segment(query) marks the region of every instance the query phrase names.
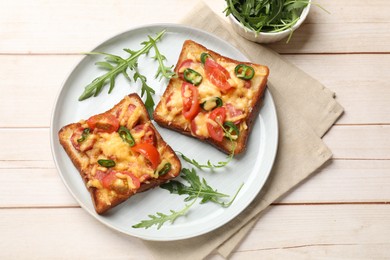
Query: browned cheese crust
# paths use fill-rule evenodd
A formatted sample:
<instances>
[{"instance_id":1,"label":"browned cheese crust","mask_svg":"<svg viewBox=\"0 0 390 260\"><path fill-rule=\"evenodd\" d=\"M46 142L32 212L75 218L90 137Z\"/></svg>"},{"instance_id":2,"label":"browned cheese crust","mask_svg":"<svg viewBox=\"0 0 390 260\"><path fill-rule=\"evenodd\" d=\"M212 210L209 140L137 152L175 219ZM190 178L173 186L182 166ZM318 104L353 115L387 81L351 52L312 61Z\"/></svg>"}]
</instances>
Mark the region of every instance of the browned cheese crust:
<instances>
[{"instance_id":1,"label":"browned cheese crust","mask_svg":"<svg viewBox=\"0 0 390 260\"><path fill-rule=\"evenodd\" d=\"M184 44L174 71L180 76L180 77L171 79L161 99L154 112L154 119L159 125L190 136L197 138L214 146L224 152L230 154L232 150L232 143L227 137L220 141L214 140L207 131L206 122L211 111L200 110L199 114L192 120L186 119L183 115L183 99L181 93L182 85L185 81L182 75L183 68L188 66L201 74L203 79L200 85L196 86L199 92L199 104L212 97L220 97L227 112L226 120L235 122L240 131L238 138L234 141L235 149L234 153L237 154L241 153L245 150L250 131L262 105L262 100L266 87L269 71L268 67L261 65L248 62L241 62L221 55L191 40L184 41ZM233 87L226 92L222 91L208 79L200 59L202 53L208 53L214 60L228 71L230 76L229 84ZM244 64L250 66L254 69L255 73L254 77L250 80L239 79L235 74L234 69L239 64ZM195 133L192 126L195 122L199 129Z\"/></svg>"},{"instance_id":2,"label":"browned cheese crust","mask_svg":"<svg viewBox=\"0 0 390 260\"><path fill-rule=\"evenodd\" d=\"M81 130L89 127L88 123L84 120L64 126L59 132L59 140L64 149L79 172L91 196L96 212L101 214L123 202L135 194L155 187L179 175L181 169L181 165L180 161L172 149L163 139L151 122L146 109L140 97L136 94L131 94L123 99L111 109L99 115L105 115L109 114L117 118L120 126L125 126L133 136L136 143L144 142L146 136L151 133L154 141L154 146L158 151L160 156L161 162L157 169L152 169L150 163L145 157L140 154L132 152L130 145L121 139L118 132L108 133L100 132L95 129L90 134L80 145L74 140L80 137ZM108 181L104 178L113 171L117 172L115 176L120 176L120 184L124 183L128 190L118 192L116 189L108 188L102 184ZM107 168L103 167L96 162L100 158L112 159L118 163L112 168ZM158 172L167 163L171 163L171 170L165 175L159 176ZM139 182L139 187L135 187L136 182L133 178L134 176ZM121 173L129 172L132 177Z\"/></svg>"}]
</instances>

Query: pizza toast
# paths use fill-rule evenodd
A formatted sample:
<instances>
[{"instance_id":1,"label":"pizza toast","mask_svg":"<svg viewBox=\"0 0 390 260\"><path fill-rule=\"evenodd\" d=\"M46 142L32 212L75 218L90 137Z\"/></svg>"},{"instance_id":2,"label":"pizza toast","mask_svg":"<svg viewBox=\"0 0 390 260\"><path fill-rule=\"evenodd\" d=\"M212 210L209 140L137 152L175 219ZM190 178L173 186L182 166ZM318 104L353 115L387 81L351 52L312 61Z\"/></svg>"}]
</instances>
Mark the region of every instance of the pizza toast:
<instances>
[{"instance_id":1,"label":"pizza toast","mask_svg":"<svg viewBox=\"0 0 390 260\"><path fill-rule=\"evenodd\" d=\"M227 154L231 154L234 148L234 154L241 154L245 150L249 134L260 109L266 87L269 69L263 65L238 61L224 56L207 48L202 45L191 40L185 40L179 58L174 70L179 77L171 79L154 112L154 119L159 125L196 138L211 144Z\"/></svg>"},{"instance_id":2,"label":"pizza toast","mask_svg":"<svg viewBox=\"0 0 390 260\"><path fill-rule=\"evenodd\" d=\"M92 116L88 119L66 125L58 133L60 143L79 172L91 196L96 212L102 214L131 197L135 194L153 188L178 176L181 170L181 163L173 150L163 139L151 122L143 102L137 94L129 94L111 109L103 113Z\"/></svg>"}]
</instances>

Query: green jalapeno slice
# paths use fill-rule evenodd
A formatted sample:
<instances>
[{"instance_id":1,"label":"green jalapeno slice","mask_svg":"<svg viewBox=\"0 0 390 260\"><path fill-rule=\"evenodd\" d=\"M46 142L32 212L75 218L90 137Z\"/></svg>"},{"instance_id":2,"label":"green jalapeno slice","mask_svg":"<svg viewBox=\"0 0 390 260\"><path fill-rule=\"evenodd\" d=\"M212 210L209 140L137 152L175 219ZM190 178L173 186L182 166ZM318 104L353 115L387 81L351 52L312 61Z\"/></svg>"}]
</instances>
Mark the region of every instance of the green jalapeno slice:
<instances>
[{"instance_id":1,"label":"green jalapeno slice","mask_svg":"<svg viewBox=\"0 0 390 260\"><path fill-rule=\"evenodd\" d=\"M254 69L250 66L244 64L240 64L235 67L235 73L238 78L246 80L249 80L253 78L255 73Z\"/></svg>"},{"instance_id":2,"label":"green jalapeno slice","mask_svg":"<svg viewBox=\"0 0 390 260\"><path fill-rule=\"evenodd\" d=\"M82 134L81 138L77 139L77 142L80 143L84 141L85 141L85 140L88 136L90 133L90 128L85 128L82 133Z\"/></svg>"},{"instance_id":3,"label":"green jalapeno slice","mask_svg":"<svg viewBox=\"0 0 390 260\"><path fill-rule=\"evenodd\" d=\"M99 161L98 159L98 164L104 167L109 168L114 167L116 165L115 161L108 159L100 159Z\"/></svg>"},{"instance_id":4,"label":"green jalapeno slice","mask_svg":"<svg viewBox=\"0 0 390 260\"><path fill-rule=\"evenodd\" d=\"M202 109L207 110L205 111L210 111L218 107L221 107L223 104L223 102L221 98L217 97L213 97L205 101L200 104Z\"/></svg>"},{"instance_id":5,"label":"green jalapeno slice","mask_svg":"<svg viewBox=\"0 0 390 260\"><path fill-rule=\"evenodd\" d=\"M200 84L201 83L203 78L201 74L194 70L190 68L186 68L183 73L184 77L185 80L190 83L196 86Z\"/></svg>"},{"instance_id":6,"label":"green jalapeno slice","mask_svg":"<svg viewBox=\"0 0 390 260\"><path fill-rule=\"evenodd\" d=\"M120 126L119 130L118 128L118 133L120 137L121 137L123 141L127 142L130 146L134 146L135 144L134 138L132 136L130 132L126 127L122 126Z\"/></svg>"},{"instance_id":7,"label":"green jalapeno slice","mask_svg":"<svg viewBox=\"0 0 390 260\"><path fill-rule=\"evenodd\" d=\"M171 163L167 162L169 163L167 163L159 170L158 175L161 176L167 174L171 169Z\"/></svg>"},{"instance_id":8,"label":"green jalapeno slice","mask_svg":"<svg viewBox=\"0 0 390 260\"><path fill-rule=\"evenodd\" d=\"M205 53L205 52L201 54L200 59L202 64L204 65L206 61L207 58L211 58L211 55L207 53Z\"/></svg>"}]
</instances>

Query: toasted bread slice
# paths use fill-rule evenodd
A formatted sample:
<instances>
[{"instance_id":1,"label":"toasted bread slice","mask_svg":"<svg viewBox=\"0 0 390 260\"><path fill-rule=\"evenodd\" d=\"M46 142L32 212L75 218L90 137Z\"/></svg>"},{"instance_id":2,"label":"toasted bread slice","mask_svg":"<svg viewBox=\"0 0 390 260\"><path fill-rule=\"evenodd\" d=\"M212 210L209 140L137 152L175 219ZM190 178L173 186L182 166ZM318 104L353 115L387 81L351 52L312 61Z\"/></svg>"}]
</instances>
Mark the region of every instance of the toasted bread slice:
<instances>
[{"instance_id":1,"label":"toasted bread slice","mask_svg":"<svg viewBox=\"0 0 390 260\"><path fill-rule=\"evenodd\" d=\"M64 126L59 132L59 141L78 170L92 198L97 213L101 214L123 202L136 193L150 189L178 176L181 170L181 163L171 147L167 145L151 122L143 102L137 94L131 94L123 99L111 109L104 113L93 116L88 119Z\"/></svg>"},{"instance_id":2,"label":"toasted bread slice","mask_svg":"<svg viewBox=\"0 0 390 260\"><path fill-rule=\"evenodd\" d=\"M234 148L234 154L238 154L244 151L252 126L261 106L269 72L268 67L262 65L234 60L223 56L191 40L186 40L184 44L175 68L178 77L171 79L154 112L154 119L159 125L199 139L209 143L229 155ZM222 129L222 125L227 130L232 130L231 138L226 138L226 132ZM233 125L238 128L239 133L234 129Z\"/></svg>"}]
</instances>

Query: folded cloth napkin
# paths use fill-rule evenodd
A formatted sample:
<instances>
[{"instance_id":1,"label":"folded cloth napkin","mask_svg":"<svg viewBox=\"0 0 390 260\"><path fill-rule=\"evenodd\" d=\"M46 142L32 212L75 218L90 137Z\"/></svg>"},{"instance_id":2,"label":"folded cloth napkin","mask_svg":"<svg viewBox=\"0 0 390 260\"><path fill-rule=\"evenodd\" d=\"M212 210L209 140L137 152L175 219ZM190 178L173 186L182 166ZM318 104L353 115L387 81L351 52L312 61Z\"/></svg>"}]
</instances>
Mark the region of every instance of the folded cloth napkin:
<instances>
[{"instance_id":1,"label":"folded cloth napkin","mask_svg":"<svg viewBox=\"0 0 390 260\"><path fill-rule=\"evenodd\" d=\"M183 23L213 34L225 40L237 48L249 58L252 62L267 65L270 69L268 87L273 97L277 110L279 129L279 140L278 153L269 179L259 194L249 206L238 216L233 220L216 230L198 237L174 242L160 242L144 241L145 245L149 248L156 259L203 259L215 250L226 258L251 229L267 207L273 202L282 197L287 192L307 178L332 157L332 153L321 140L323 136L343 112L343 108L335 101L334 94L314 79L271 50L259 44L248 41L236 34L228 24L216 14L202 1L187 17Z\"/></svg>"}]
</instances>

